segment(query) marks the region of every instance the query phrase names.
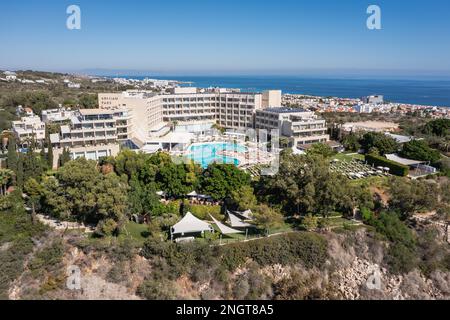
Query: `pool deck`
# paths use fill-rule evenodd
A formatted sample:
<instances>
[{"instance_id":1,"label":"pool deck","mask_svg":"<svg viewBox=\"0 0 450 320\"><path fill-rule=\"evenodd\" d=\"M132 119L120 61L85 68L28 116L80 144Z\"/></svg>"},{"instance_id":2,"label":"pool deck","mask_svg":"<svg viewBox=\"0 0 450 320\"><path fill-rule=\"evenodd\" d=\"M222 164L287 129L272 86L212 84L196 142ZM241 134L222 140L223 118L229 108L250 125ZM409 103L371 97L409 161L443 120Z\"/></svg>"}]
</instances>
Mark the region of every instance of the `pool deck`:
<instances>
[{"instance_id":1,"label":"pool deck","mask_svg":"<svg viewBox=\"0 0 450 320\"><path fill-rule=\"evenodd\" d=\"M221 150L216 152L216 156L220 156L235 159L238 161L238 167L246 167L254 165L261 165L269 164L275 159L275 155L269 152L265 151L258 147L258 144L250 142L246 142L219 140L214 140L212 141L196 142L189 145L189 147L184 151L180 152L176 152L177 155L190 156L196 153L192 151L192 147L198 147L208 145L238 145L239 147L234 150ZM244 148L246 150L236 150Z\"/></svg>"}]
</instances>

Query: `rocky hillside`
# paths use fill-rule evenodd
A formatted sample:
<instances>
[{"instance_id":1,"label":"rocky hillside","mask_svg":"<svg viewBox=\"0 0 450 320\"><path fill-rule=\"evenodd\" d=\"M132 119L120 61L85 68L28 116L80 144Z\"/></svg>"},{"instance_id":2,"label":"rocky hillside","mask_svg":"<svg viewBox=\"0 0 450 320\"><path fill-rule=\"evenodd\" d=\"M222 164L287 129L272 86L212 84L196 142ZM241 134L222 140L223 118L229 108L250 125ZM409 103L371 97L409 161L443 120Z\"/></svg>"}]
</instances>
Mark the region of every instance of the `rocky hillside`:
<instances>
[{"instance_id":1,"label":"rocky hillside","mask_svg":"<svg viewBox=\"0 0 450 320\"><path fill-rule=\"evenodd\" d=\"M178 268L166 253L151 255L141 252L130 243L107 240L92 241L79 234L62 234L49 231L35 243L34 249L25 257L23 271L9 286L8 299L139 299L143 298L196 299L380 299L450 299L450 271L440 266L428 272L415 268L407 273L392 273L386 263L386 253L390 244L377 238L371 232L361 229L340 234L329 233L318 236L326 242L325 261L317 262L306 255L298 259L282 260L278 263L271 263L269 258L265 260L246 257L245 261L236 268L224 268L215 261L198 261L201 272ZM81 272L81 288L77 290L67 289L67 283L71 276L67 272L71 266L77 266ZM317 254L322 255L315 243L307 241L303 244ZM257 254L262 255L272 252L268 246L277 244L277 238L265 243L266 250ZM310 237L306 232L297 238L283 239L288 241ZM444 253L448 254L448 247L444 247ZM4 244L1 250L9 250ZM205 260L209 254L203 252ZM251 249L260 248L255 244Z\"/></svg>"}]
</instances>

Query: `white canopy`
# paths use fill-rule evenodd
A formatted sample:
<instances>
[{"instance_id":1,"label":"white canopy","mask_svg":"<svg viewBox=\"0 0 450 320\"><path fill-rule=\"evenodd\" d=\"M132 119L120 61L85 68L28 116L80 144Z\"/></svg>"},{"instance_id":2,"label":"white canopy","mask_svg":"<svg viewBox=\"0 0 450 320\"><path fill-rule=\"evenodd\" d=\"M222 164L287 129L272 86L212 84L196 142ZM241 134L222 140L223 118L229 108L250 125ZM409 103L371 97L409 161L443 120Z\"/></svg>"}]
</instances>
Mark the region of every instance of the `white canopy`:
<instances>
[{"instance_id":1,"label":"white canopy","mask_svg":"<svg viewBox=\"0 0 450 320\"><path fill-rule=\"evenodd\" d=\"M187 196L192 197L196 197L198 195L196 191L193 191L188 194L187 195Z\"/></svg>"},{"instance_id":2,"label":"white canopy","mask_svg":"<svg viewBox=\"0 0 450 320\"><path fill-rule=\"evenodd\" d=\"M215 219L214 217L210 215L211 218L217 226L222 234L230 234L241 233L244 231L237 230L229 227Z\"/></svg>"},{"instance_id":3,"label":"white canopy","mask_svg":"<svg viewBox=\"0 0 450 320\"><path fill-rule=\"evenodd\" d=\"M242 212L236 212L237 214L241 216L247 220L253 220L253 214L251 210L250 209Z\"/></svg>"},{"instance_id":4,"label":"white canopy","mask_svg":"<svg viewBox=\"0 0 450 320\"><path fill-rule=\"evenodd\" d=\"M226 212L228 212L229 220L230 218L230 223L232 227L238 227L242 228L251 227L252 225L243 221L229 211Z\"/></svg>"},{"instance_id":5,"label":"white canopy","mask_svg":"<svg viewBox=\"0 0 450 320\"><path fill-rule=\"evenodd\" d=\"M157 191L156 193L157 195L162 197L166 196L166 193L163 191Z\"/></svg>"},{"instance_id":6,"label":"white canopy","mask_svg":"<svg viewBox=\"0 0 450 320\"><path fill-rule=\"evenodd\" d=\"M208 223L201 220L195 217L192 213L188 212L180 221L171 228L171 234L179 234L183 235L186 233L194 233L206 231L213 231L213 230L212 226Z\"/></svg>"}]
</instances>

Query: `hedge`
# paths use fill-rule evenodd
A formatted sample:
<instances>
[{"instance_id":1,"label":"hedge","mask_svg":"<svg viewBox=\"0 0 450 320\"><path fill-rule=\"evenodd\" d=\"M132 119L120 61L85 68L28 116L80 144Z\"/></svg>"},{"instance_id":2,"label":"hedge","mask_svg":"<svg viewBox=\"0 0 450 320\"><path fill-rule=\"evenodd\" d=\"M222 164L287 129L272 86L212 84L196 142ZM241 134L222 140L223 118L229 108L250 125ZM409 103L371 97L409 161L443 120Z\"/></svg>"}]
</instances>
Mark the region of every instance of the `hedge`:
<instances>
[{"instance_id":1,"label":"hedge","mask_svg":"<svg viewBox=\"0 0 450 320\"><path fill-rule=\"evenodd\" d=\"M390 173L395 175L402 176L407 176L409 173L409 167L387 159L382 156L370 154L366 154L365 157L365 161L370 165L387 167L390 168Z\"/></svg>"}]
</instances>

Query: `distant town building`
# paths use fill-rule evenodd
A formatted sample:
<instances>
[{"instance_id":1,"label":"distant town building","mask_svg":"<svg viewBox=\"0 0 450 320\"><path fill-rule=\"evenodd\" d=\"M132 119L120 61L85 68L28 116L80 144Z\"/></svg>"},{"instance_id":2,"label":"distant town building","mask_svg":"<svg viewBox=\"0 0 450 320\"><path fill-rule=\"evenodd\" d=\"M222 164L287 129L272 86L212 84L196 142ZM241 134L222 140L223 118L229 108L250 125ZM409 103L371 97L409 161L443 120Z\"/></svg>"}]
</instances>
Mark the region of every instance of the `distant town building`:
<instances>
[{"instance_id":1,"label":"distant town building","mask_svg":"<svg viewBox=\"0 0 450 320\"><path fill-rule=\"evenodd\" d=\"M70 88L79 89L81 86L81 84L77 83L70 82L66 83L67 87Z\"/></svg>"},{"instance_id":2,"label":"distant town building","mask_svg":"<svg viewBox=\"0 0 450 320\"><path fill-rule=\"evenodd\" d=\"M17 74L15 72L9 71L5 71L3 74L5 75L5 79L8 81L13 81L17 80Z\"/></svg>"},{"instance_id":3,"label":"distant town building","mask_svg":"<svg viewBox=\"0 0 450 320\"><path fill-rule=\"evenodd\" d=\"M359 104L354 107L355 111L359 113L372 113L375 109L376 111L376 106L372 104Z\"/></svg>"},{"instance_id":4,"label":"distant town building","mask_svg":"<svg viewBox=\"0 0 450 320\"><path fill-rule=\"evenodd\" d=\"M380 104L384 103L384 96L380 95L370 95L372 96L363 97L361 100L366 104Z\"/></svg>"}]
</instances>

